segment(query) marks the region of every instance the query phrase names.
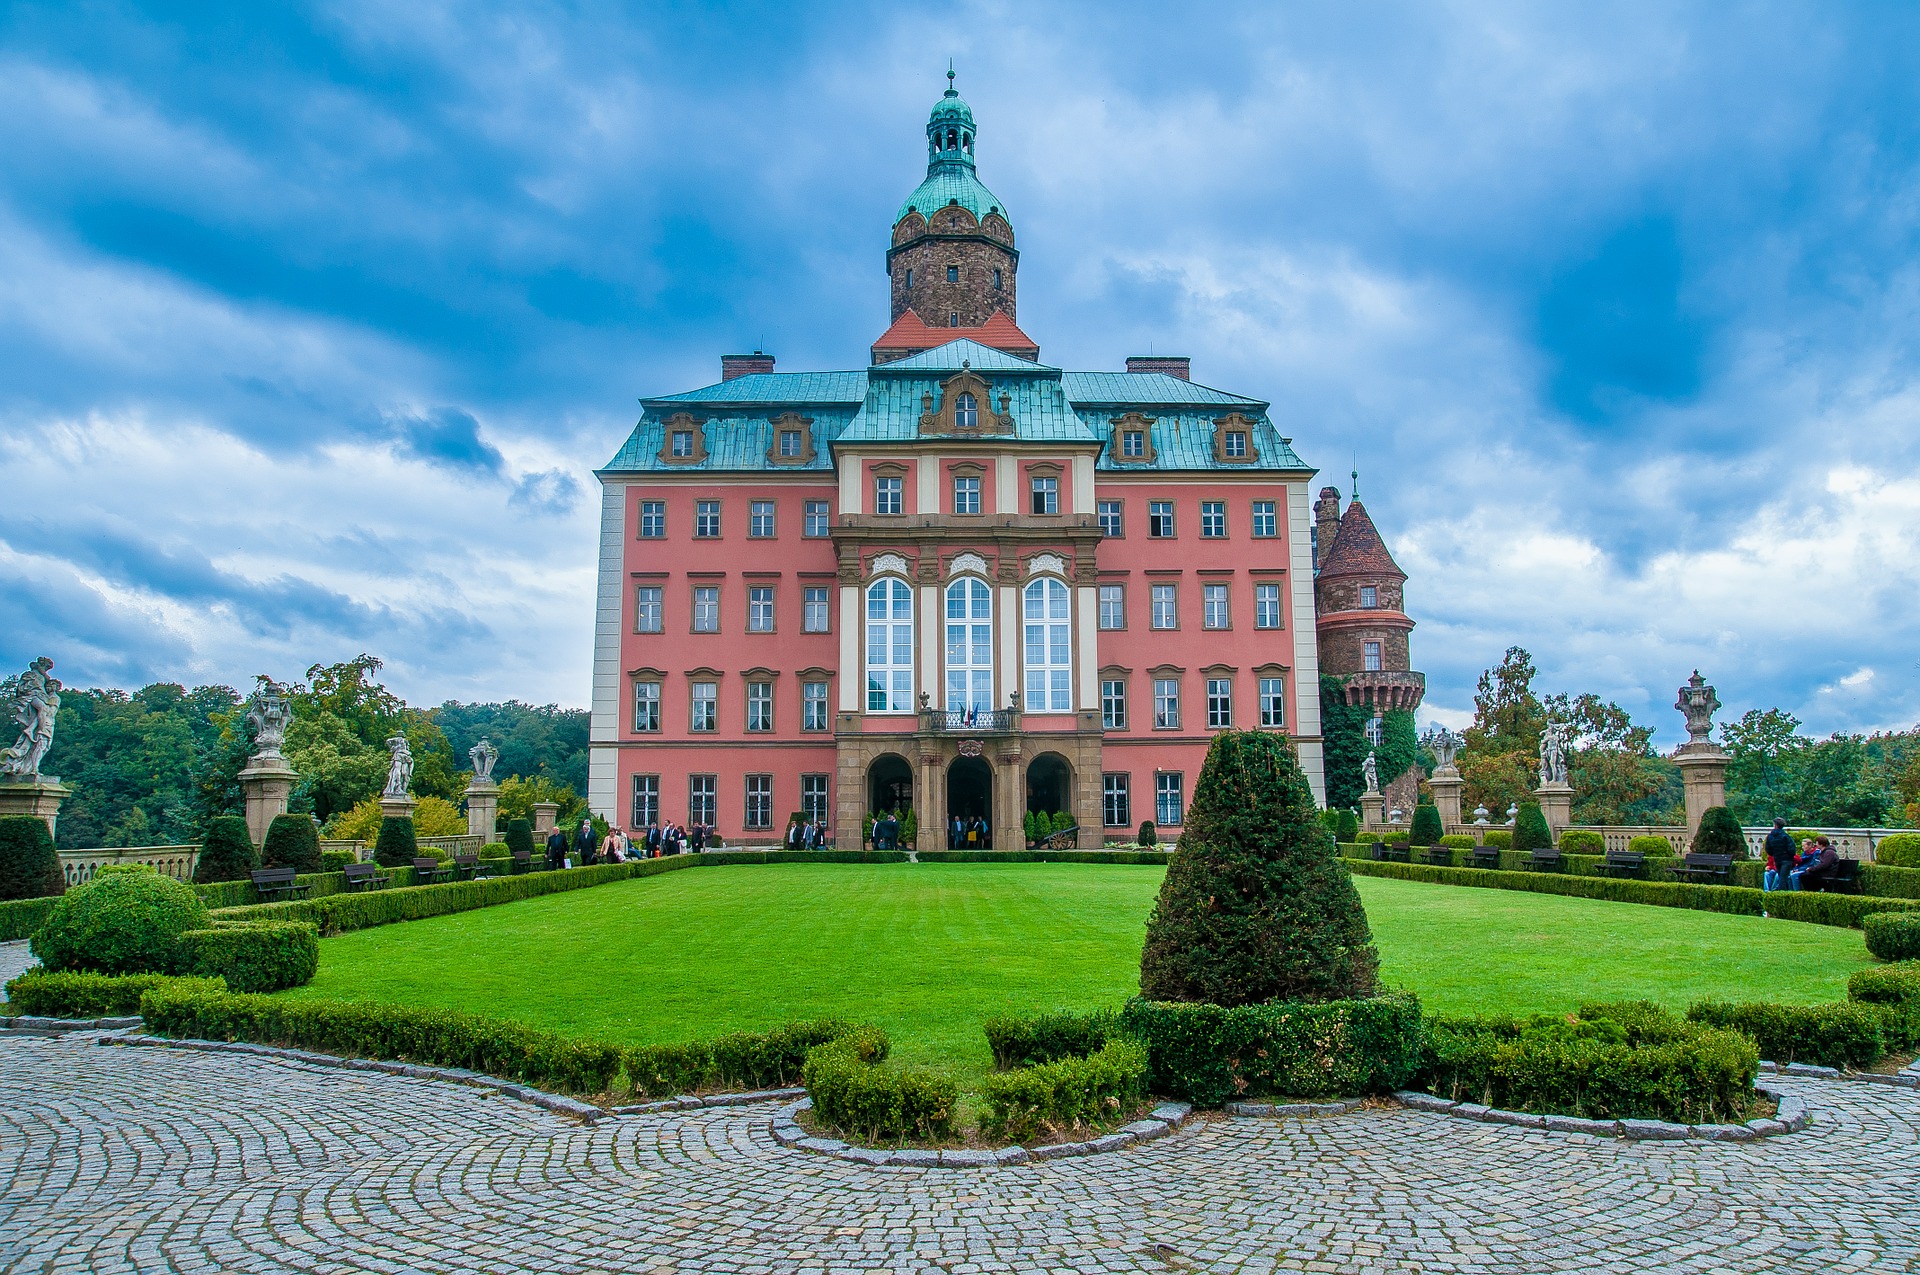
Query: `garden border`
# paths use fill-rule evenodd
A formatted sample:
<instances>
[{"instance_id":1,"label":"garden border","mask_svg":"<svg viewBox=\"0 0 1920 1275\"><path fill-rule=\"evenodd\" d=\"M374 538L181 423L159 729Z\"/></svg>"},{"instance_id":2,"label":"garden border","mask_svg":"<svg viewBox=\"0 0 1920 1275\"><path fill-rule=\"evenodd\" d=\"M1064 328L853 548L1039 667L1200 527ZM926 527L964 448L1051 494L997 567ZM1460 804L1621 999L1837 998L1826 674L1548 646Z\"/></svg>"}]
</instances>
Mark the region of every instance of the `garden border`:
<instances>
[{"instance_id":1,"label":"garden border","mask_svg":"<svg viewBox=\"0 0 1920 1275\"><path fill-rule=\"evenodd\" d=\"M1632 1141L1684 1141L1743 1142L1800 1132L1810 1126L1813 1118L1802 1100L1756 1084L1755 1091L1778 1102L1778 1118L1760 1118L1740 1124L1690 1125L1658 1120L1626 1119L1604 1120L1504 1110L1413 1091L1398 1091L1392 1096L1406 1109L1451 1117L1558 1133L1574 1133Z\"/></svg>"},{"instance_id":2,"label":"garden border","mask_svg":"<svg viewBox=\"0 0 1920 1275\"><path fill-rule=\"evenodd\" d=\"M804 1098L777 1111L769 1125L774 1140L783 1146L875 1167L957 1168L991 1168L1110 1152L1165 1137L1184 1125L1192 1115L1193 1105L1181 1102L1160 1102L1144 1117L1096 1139L1028 1148L1019 1144L992 1151L979 1149L937 1150L917 1148L884 1149L859 1146L837 1139L811 1135L793 1119L801 1111L811 1109L811 1100Z\"/></svg>"}]
</instances>

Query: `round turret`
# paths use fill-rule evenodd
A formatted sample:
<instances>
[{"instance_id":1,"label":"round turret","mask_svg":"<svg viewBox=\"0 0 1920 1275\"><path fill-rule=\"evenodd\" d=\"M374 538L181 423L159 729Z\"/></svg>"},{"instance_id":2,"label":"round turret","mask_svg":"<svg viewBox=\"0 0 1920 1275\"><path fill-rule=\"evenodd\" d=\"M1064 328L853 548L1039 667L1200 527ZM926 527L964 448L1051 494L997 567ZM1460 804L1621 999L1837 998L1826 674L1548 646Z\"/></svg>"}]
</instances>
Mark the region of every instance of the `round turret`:
<instances>
[{"instance_id":1,"label":"round turret","mask_svg":"<svg viewBox=\"0 0 1920 1275\"><path fill-rule=\"evenodd\" d=\"M1003 204L977 177L975 163L976 127L972 111L953 86L954 74L950 69L948 89L931 110L926 127L928 164L926 176L896 211L887 259L894 320L910 309L931 327L978 327L997 311L1016 318L1014 276L1017 265L1013 229Z\"/></svg>"}]
</instances>

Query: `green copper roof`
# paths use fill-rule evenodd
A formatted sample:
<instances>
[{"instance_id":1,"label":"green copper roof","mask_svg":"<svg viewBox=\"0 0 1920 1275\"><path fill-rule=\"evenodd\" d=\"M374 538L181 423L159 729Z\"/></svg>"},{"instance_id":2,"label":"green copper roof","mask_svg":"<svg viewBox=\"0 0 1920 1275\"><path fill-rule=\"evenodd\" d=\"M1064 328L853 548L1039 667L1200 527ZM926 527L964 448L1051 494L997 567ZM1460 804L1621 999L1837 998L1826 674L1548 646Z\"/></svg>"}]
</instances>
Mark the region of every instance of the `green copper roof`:
<instances>
[{"instance_id":1,"label":"green copper roof","mask_svg":"<svg viewBox=\"0 0 1920 1275\"><path fill-rule=\"evenodd\" d=\"M943 127L949 124L974 129L974 120L969 106L957 93L951 84L941 100L936 103L930 114L929 128L937 124Z\"/></svg>"},{"instance_id":2,"label":"green copper roof","mask_svg":"<svg viewBox=\"0 0 1920 1275\"><path fill-rule=\"evenodd\" d=\"M976 178L973 148L977 133L970 108L951 86L933 108L928 121L929 163L926 178L902 204L895 216L895 225L912 210L929 217L941 208L956 204L965 208L978 220L996 212L1004 219L1011 220L1003 204ZM954 145L946 144L949 131L955 135Z\"/></svg>"},{"instance_id":3,"label":"green copper roof","mask_svg":"<svg viewBox=\"0 0 1920 1275\"><path fill-rule=\"evenodd\" d=\"M959 338L934 348L877 366L869 370L882 374L927 371L959 371L964 363L971 370L982 372L1021 372L1058 375L1059 369L1021 358L981 344L969 338Z\"/></svg>"}]
</instances>

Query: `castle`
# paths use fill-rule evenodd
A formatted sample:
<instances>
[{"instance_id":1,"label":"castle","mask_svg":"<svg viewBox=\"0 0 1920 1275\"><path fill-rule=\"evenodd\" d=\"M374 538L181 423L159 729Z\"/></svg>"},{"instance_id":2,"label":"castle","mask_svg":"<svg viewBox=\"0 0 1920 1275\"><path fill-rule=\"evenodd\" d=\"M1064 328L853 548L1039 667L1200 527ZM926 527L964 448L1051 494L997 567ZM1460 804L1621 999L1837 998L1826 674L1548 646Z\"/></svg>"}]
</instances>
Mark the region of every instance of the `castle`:
<instances>
[{"instance_id":1,"label":"castle","mask_svg":"<svg viewBox=\"0 0 1920 1275\"><path fill-rule=\"evenodd\" d=\"M977 176L975 118L951 84L927 120L928 174L896 212L885 257L891 316L860 371L780 372L767 353L723 356L717 383L647 399L630 438L598 475L603 485L589 791L593 811L626 827L667 819L712 826L730 840L776 840L794 813L826 821L847 847L870 810L914 811L920 849L942 848L953 817L983 820L995 849L1021 849L1026 812L1065 812L1089 847L1150 821L1176 836L1213 732L1233 726L1287 731L1319 799L1323 800L1320 673L1344 674L1348 697L1383 711L1417 705L1423 680L1409 669L1404 579L1358 499L1341 512L1335 488L1310 501L1311 469L1269 418L1269 403L1193 381L1187 357L1128 357L1125 371L1062 371L1017 324L1018 253L1012 216Z\"/></svg>"}]
</instances>

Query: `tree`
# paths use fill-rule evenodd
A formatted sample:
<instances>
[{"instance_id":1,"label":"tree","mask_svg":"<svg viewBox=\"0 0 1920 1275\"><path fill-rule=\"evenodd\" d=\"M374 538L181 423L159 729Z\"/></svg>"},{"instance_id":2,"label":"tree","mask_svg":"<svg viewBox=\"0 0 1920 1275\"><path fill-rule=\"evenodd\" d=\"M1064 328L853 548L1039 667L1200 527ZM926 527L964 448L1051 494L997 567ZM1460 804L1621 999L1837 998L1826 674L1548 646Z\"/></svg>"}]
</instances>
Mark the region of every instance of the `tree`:
<instances>
[{"instance_id":1,"label":"tree","mask_svg":"<svg viewBox=\"0 0 1920 1275\"><path fill-rule=\"evenodd\" d=\"M1328 806L1345 809L1356 804L1365 788L1361 767L1370 747L1365 736L1365 724L1369 715L1365 708L1347 703L1344 679L1331 675L1321 675L1321 719L1323 750L1323 768ZM1392 778L1382 769L1382 778Z\"/></svg>"},{"instance_id":2,"label":"tree","mask_svg":"<svg viewBox=\"0 0 1920 1275\"><path fill-rule=\"evenodd\" d=\"M556 816L556 825L563 827L576 827L580 819L586 817L586 801L571 787L544 775L527 777L515 775L501 782L498 803L499 818L532 818L534 803L555 802L560 808Z\"/></svg>"},{"instance_id":3,"label":"tree","mask_svg":"<svg viewBox=\"0 0 1920 1275\"><path fill-rule=\"evenodd\" d=\"M587 710L563 709L555 705L533 706L516 701L465 704L449 700L426 714L446 734L454 757L464 759L471 747L484 735L499 750L498 773L505 775L544 776L577 791L586 790L589 743L589 714Z\"/></svg>"},{"instance_id":4,"label":"tree","mask_svg":"<svg viewBox=\"0 0 1920 1275\"><path fill-rule=\"evenodd\" d=\"M1701 823L1694 836L1690 849L1693 854L1729 854L1738 861L1749 857L1748 845L1737 817L1725 806L1714 806L1703 812Z\"/></svg>"},{"instance_id":5,"label":"tree","mask_svg":"<svg viewBox=\"0 0 1920 1275\"><path fill-rule=\"evenodd\" d=\"M196 862L194 881L201 884L225 881L247 880L259 862L244 818L236 815L221 815L211 821Z\"/></svg>"},{"instance_id":6,"label":"tree","mask_svg":"<svg viewBox=\"0 0 1920 1275\"><path fill-rule=\"evenodd\" d=\"M1484 753L1517 753L1537 756L1539 737L1547 721L1545 708L1531 690L1537 671L1527 650L1516 646L1508 648L1500 664L1482 673L1476 686L1474 723L1465 730L1466 750Z\"/></svg>"},{"instance_id":7,"label":"tree","mask_svg":"<svg viewBox=\"0 0 1920 1275\"><path fill-rule=\"evenodd\" d=\"M1337 842L1341 844L1354 844L1359 832L1359 819L1350 808L1341 807L1337 813L1335 832Z\"/></svg>"},{"instance_id":8,"label":"tree","mask_svg":"<svg viewBox=\"0 0 1920 1275\"><path fill-rule=\"evenodd\" d=\"M435 837L464 835L467 830L465 818L451 802L439 797L418 798L411 816L416 836ZM385 814L378 797L369 797L329 825L327 831L330 839L368 841L377 839Z\"/></svg>"},{"instance_id":9,"label":"tree","mask_svg":"<svg viewBox=\"0 0 1920 1275\"><path fill-rule=\"evenodd\" d=\"M43 820L35 815L0 816L0 901L56 896L65 891L64 876L53 840Z\"/></svg>"},{"instance_id":10,"label":"tree","mask_svg":"<svg viewBox=\"0 0 1920 1275\"><path fill-rule=\"evenodd\" d=\"M375 846L374 861L383 866L411 867L414 859L420 855L413 822L406 817L391 817L382 819Z\"/></svg>"},{"instance_id":11,"label":"tree","mask_svg":"<svg viewBox=\"0 0 1920 1275\"><path fill-rule=\"evenodd\" d=\"M1730 756L1726 780L1730 806L1737 816L1761 823L1780 816L1794 821L1794 780L1802 753L1810 747L1810 742L1797 734L1801 722L1791 714L1777 709L1748 710L1739 720L1721 725L1722 742Z\"/></svg>"},{"instance_id":12,"label":"tree","mask_svg":"<svg viewBox=\"0 0 1920 1275\"><path fill-rule=\"evenodd\" d=\"M272 820L262 846L261 860L265 867L293 867L297 873L316 873L322 870L321 850L317 831L310 817L304 814L286 813L277 816Z\"/></svg>"},{"instance_id":13,"label":"tree","mask_svg":"<svg viewBox=\"0 0 1920 1275\"><path fill-rule=\"evenodd\" d=\"M1535 849L1550 849L1554 843L1553 834L1538 803L1528 802L1519 807L1511 847L1515 852L1528 853Z\"/></svg>"},{"instance_id":14,"label":"tree","mask_svg":"<svg viewBox=\"0 0 1920 1275\"><path fill-rule=\"evenodd\" d=\"M1444 829L1438 809L1433 804L1423 802L1416 806L1413 816L1409 839L1410 845L1417 847L1429 847L1437 844L1444 833Z\"/></svg>"},{"instance_id":15,"label":"tree","mask_svg":"<svg viewBox=\"0 0 1920 1275\"><path fill-rule=\"evenodd\" d=\"M1289 738L1273 732L1230 729L1215 736L1199 779L1178 853L1172 858L1148 927L1141 968L1141 994L1149 999L1210 1002L1227 1006L1287 999L1318 1001L1374 994L1379 962L1358 893L1317 816L1311 793Z\"/></svg>"}]
</instances>

